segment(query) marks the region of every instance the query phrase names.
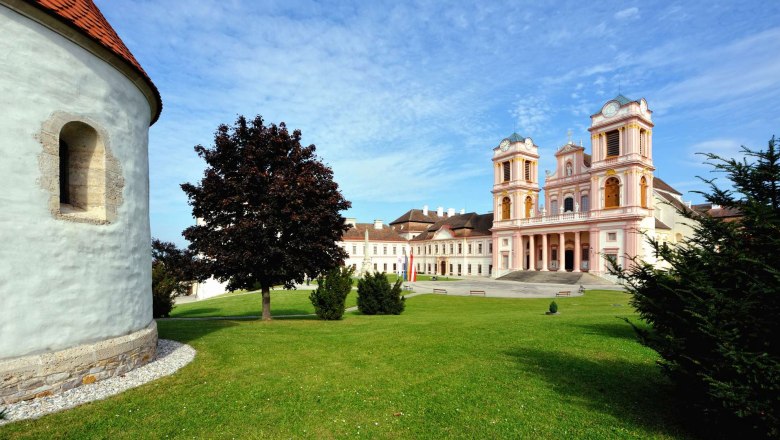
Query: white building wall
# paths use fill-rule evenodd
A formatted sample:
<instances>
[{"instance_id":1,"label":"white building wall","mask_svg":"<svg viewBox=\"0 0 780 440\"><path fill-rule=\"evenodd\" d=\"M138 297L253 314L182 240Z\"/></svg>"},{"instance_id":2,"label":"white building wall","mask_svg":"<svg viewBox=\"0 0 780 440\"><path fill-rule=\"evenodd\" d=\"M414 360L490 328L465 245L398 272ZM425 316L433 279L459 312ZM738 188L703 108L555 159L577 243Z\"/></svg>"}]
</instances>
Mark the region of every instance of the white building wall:
<instances>
[{"instance_id":1,"label":"white building wall","mask_svg":"<svg viewBox=\"0 0 780 440\"><path fill-rule=\"evenodd\" d=\"M0 99L4 110L0 123L0 207L0 262L0 359L56 350L138 331L149 325L152 319L150 234L148 199L148 131L151 115L150 105L139 89L124 75L76 44L43 26L5 7L0 5ZM54 218L49 206L51 194L41 185L55 176L43 176L39 162L43 149L40 139L42 127L56 112L94 122L98 131L106 134L104 142L118 161L124 183L115 221L106 225L80 223Z\"/></svg>"}]
</instances>

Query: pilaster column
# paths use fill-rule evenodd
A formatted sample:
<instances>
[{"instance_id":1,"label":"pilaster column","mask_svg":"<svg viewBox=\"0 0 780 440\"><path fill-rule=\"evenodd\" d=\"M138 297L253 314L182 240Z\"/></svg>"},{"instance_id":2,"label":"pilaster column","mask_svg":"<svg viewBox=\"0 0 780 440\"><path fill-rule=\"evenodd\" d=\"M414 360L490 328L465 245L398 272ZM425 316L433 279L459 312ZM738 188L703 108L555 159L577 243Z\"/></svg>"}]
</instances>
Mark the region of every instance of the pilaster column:
<instances>
[{"instance_id":1,"label":"pilaster column","mask_svg":"<svg viewBox=\"0 0 780 440\"><path fill-rule=\"evenodd\" d=\"M565 233L559 233L558 257L558 267L557 271L560 272L565 270Z\"/></svg>"},{"instance_id":2,"label":"pilaster column","mask_svg":"<svg viewBox=\"0 0 780 440\"><path fill-rule=\"evenodd\" d=\"M574 231L574 268L573 272L580 272L581 262L581 250L580 235L580 231Z\"/></svg>"},{"instance_id":3,"label":"pilaster column","mask_svg":"<svg viewBox=\"0 0 780 440\"><path fill-rule=\"evenodd\" d=\"M545 233L546 234L542 234L542 266L541 271L548 271L548 260L547 256L548 250L548 245L547 234Z\"/></svg>"},{"instance_id":4,"label":"pilaster column","mask_svg":"<svg viewBox=\"0 0 780 440\"><path fill-rule=\"evenodd\" d=\"M519 270L526 270L525 265L525 254L524 237L521 233L519 236L519 249L518 255L519 261L517 265L517 266Z\"/></svg>"},{"instance_id":5,"label":"pilaster column","mask_svg":"<svg viewBox=\"0 0 780 440\"><path fill-rule=\"evenodd\" d=\"M528 270L536 270L536 264L535 262L536 258L535 239L535 235L531 234L529 237L529 265Z\"/></svg>"}]
</instances>

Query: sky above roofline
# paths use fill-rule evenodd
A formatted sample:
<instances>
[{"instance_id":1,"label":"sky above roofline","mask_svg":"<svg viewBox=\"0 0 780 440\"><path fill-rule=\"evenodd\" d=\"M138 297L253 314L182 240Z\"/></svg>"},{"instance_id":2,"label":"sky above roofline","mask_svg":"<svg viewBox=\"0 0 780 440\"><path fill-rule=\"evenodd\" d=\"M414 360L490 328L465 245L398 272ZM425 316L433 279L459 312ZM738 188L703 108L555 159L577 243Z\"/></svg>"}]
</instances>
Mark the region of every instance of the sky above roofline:
<instances>
[{"instance_id":1,"label":"sky above roofline","mask_svg":"<svg viewBox=\"0 0 780 440\"><path fill-rule=\"evenodd\" d=\"M491 210L492 149L513 131L530 138L540 147L540 174L554 167L554 152L568 140L567 131L590 152L589 117L620 93L633 100L645 98L653 112L656 174L697 204L703 199L690 191L704 188L695 176L713 177L697 152L739 155L739 146L763 147L780 125L780 114L776 110L780 89L780 2L751 6L735 2L555 2L481 2L477 4L453 2L309 2L189 1L184 8L160 1L95 2L158 87L166 105L159 121L150 129L150 198L152 235L184 245L180 232L194 221L179 183L199 181L205 165L192 150L196 144L211 145L217 125L234 122L238 114L263 116L267 122L286 122L289 127L302 129L305 144L315 144L322 160L333 168L336 179L353 208L343 214L364 223L381 218L387 223L410 209L425 205L484 213Z\"/></svg>"}]
</instances>

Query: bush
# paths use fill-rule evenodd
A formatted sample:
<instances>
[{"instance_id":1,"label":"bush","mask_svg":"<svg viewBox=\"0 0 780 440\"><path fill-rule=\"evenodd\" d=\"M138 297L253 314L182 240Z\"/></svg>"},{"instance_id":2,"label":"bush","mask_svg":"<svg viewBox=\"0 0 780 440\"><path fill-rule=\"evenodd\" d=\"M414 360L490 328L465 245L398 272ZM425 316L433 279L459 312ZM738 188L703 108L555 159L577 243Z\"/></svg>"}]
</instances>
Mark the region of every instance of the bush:
<instances>
[{"instance_id":1,"label":"bush","mask_svg":"<svg viewBox=\"0 0 780 440\"><path fill-rule=\"evenodd\" d=\"M168 272L165 265L156 261L152 267L152 282L153 304L153 318L159 318L168 317L174 305L175 298L180 295L186 290L186 286L184 286Z\"/></svg>"},{"instance_id":2,"label":"bush","mask_svg":"<svg viewBox=\"0 0 780 440\"><path fill-rule=\"evenodd\" d=\"M766 151L743 150L749 160L724 159L714 155L707 155L717 170L725 173L733 184L733 190L720 190L710 179L710 194L702 193L707 201L738 212L742 215L736 222L730 222L689 211L681 211L690 221L695 234L686 242L672 246L649 240L656 255L670 265L660 269L636 260L627 270L614 269L625 280L632 297L632 304L651 327L649 331L638 331L643 343L660 353L662 369L674 383L683 402L704 417L694 425L711 430L704 437L780 438L780 363L780 297L777 286L780 281L780 158L774 137Z\"/></svg>"},{"instance_id":3,"label":"bush","mask_svg":"<svg viewBox=\"0 0 780 440\"><path fill-rule=\"evenodd\" d=\"M315 312L320 319L327 320L338 320L342 319L345 309L345 301L352 288L352 283L353 267L337 267L330 270L325 276L321 276L317 278L318 287L311 293L309 298L315 308Z\"/></svg>"},{"instance_id":4,"label":"bush","mask_svg":"<svg viewBox=\"0 0 780 440\"><path fill-rule=\"evenodd\" d=\"M388 314L399 315L405 310L405 299L401 294L401 288L402 280L398 279L392 287L385 274L377 272L373 275L367 273L363 278L358 281L358 290L357 305L360 312L367 315L384 314Z\"/></svg>"},{"instance_id":5,"label":"bush","mask_svg":"<svg viewBox=\"0 0 780 440\"><path fill-rule=\"evenodd\" d=\"M552 313L557 313L558 309L558 306L556 302L554 301L552 301L549 306L549 312Z\"/></svg>"}]
</instances>

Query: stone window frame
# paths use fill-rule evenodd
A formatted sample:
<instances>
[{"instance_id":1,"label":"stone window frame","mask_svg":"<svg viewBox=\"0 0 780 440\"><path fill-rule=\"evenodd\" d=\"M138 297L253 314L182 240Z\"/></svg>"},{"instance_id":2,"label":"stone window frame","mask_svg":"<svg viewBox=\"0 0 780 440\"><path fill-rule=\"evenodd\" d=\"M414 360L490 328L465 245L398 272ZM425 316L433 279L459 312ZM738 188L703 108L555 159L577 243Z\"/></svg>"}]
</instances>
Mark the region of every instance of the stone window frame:
<instances>
[{"instance_id":1,"label":"stone window frame","mask_svg":"<svg viewBox=\"0 0 780 440\"><path fill-rule=\"evenodd\" d=\"M111 138L99 122L85 116L63 112L55 112L43 123L40 133L36 136L43 148L38 158L40 175L38 180L40 187L49 193L48 209L55 219L73 222L100 225L115 223L118 217L118 210L123 202L123 191L125 183L121 166L111 149ZM83 124L95 132L96 137L94 149L104 156L97 160L103 167L97 175L98 184L94 186L100 190L94 196L100 202L90 208L84 208L60 202L60 142L63 129L70 123Z\"/></svg>"}]
</instances>

